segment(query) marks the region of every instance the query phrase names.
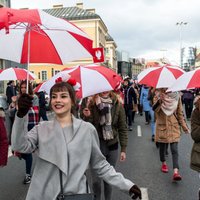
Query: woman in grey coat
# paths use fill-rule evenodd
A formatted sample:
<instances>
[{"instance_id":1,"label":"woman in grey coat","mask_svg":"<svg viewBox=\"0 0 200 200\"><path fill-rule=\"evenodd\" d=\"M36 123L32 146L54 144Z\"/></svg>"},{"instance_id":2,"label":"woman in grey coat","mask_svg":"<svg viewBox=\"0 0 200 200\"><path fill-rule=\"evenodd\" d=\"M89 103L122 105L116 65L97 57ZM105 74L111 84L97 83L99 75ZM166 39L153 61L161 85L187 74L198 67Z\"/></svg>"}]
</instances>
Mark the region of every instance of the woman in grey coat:
<instances>
[{"instance_id":1,"label":"woman in grey coat","mask_svg":"<svg viewBox=\"0 0 200 200\"><path fill-rule=\"evenodd\" d=\"M31 105L31 99L29 95L25 94L20 97L18 101L18 109L15 120L12 136L12 148L15 150L26 153L30 153L36 151L38 155L32 179L26 199L27 200L56 200L60 192L59 175L59 170L62 171L64 190L64 194L79 194L87 192L87 188L85 172L90 164L90 165L99 177L105 181L132 196L132 199L141 199L141 191L134 183L127 179L125 179L121 173L117 173L113 167L106 161L99 148L99 142L97 133L93 125L76 118L72 115L72 111L75 106L75 93L72 86L68 83L64 82L58 82L51 88L50 95L50 103L51 107L55 113L55 119L52 121L46 121L42 122L27 133L27 127L24 125L27 120L27 115L28 110Z\"/></svg>"}]
</instances>

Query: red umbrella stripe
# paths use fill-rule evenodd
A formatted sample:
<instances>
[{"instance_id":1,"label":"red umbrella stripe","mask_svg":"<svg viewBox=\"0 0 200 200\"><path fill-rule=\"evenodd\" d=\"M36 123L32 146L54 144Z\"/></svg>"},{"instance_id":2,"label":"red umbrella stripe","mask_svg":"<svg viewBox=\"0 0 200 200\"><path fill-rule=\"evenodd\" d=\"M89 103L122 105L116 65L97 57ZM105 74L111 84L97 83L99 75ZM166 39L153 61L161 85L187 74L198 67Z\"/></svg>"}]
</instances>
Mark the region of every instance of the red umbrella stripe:
<instances>
[{"instance_id":1,"label":"red umbrella stripe","mask_svg":"<svg viewBox=\"0 0 200 200\"><path fill-rule=\"evenodd\" d=\"M153 87L156 87L157 83L158 83L159 79L162 69L163 68L159 68L150 72L145 76L144 77L140 82L140 84L146 84ZM151 82L151 85L148 83Z\"/></svg>"},{"instance_id":2,"label":"red umbrella stripe","mask_svg":"<svg viewBox=\"0 0 200 200\"><path fill-rule=\"evenodd\" d=\"M170 67L170 65L165 65L167 66L163 66L165 67L170 71L171 71L174 76L176 79L182 75L185 71L181 69L181 68L177 66L176 68L174 67Z\"/></svg>"},{"instance_id":3,"label":"red umbrella stripe","mask_svg":"<svg viewBox=\"0 0 200 200\"><path fill-rule=\"evenodd\" d=\"M58 53L54 45L50 39L49 41L49 36L48 38L43 30L41 30L38 32L34 30L33 30L31 31L30 32L30 40L34 41L29 44L30 46L30 52L31 50L30 59L31 63L37 63L38 61L39 56L40 58L40 63L54 63L61 64L62 62ZM27 63L28 57L28 32L26 32L24 36L24 40L22 50L21 60L20 63ZM42 57L40 56L41 52L47 52L44 54L46 55Z\"/></svg>"},{"instance_id":4,"label":"red umbrella stripe","mask_svg":"<svg viewBox=\"0 0 200 200\"><path fill-rule=\"evenodd\" d=\"M194 73L192 77L191 78L191 79L188 84L187 88L193 88L200 87L200 69L195 71L194 72Z\"/></svg>"}]
</instances>

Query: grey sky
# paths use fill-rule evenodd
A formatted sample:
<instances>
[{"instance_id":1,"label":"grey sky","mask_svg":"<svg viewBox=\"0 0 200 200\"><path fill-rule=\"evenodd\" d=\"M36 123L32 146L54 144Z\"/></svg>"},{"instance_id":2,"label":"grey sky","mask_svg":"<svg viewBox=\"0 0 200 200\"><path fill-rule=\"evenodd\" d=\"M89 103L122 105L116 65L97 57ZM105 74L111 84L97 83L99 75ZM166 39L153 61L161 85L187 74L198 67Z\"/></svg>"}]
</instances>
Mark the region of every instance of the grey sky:
<instances>
[{"instance_id":1,"label":"grey sky","mask_svg":"<svg viewBox=\"0 0 200 200\"><path fill-rule=\"evenodd\" d=\"M11 6L14 8L22 8L26 7L31 8L52 8L52 5L61 4L66 7L75 6L77 2L84 2L84 8L96 8L96 13L100 15L107 27L111 36L113 37L118 46L118 50L128 51L131 57L135 57L156 58L164 56L168 58L172 62L179 63L180 41L179 32L181 27L176 25L177 22L188 22L187 26L181 26L182 40L182 47L189 46L200 46L200 33L199 28L200 14L199 10L200 6L200 1L196 0L140 0L109 0L105 1L99 0L84 0L80 1L72 0L11 0Z\"/></svg>"}]
</instances>

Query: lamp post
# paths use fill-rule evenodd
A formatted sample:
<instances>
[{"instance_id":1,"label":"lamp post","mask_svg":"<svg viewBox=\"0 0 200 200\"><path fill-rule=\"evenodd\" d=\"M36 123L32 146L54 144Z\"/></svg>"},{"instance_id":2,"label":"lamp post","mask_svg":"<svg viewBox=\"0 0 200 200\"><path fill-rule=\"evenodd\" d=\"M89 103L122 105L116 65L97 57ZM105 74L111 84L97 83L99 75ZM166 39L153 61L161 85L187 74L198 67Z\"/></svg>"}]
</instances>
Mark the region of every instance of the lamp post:
<instances>
[{"instance_id":1,"label":"lamp post","mask_svg":"<svg viewBox=\"0 0 200 200\"><path fill-rule=\"evenodd\" d=\"M182 69L182 28L183 26L188 24L188 22L177 22L176 25L179 26L179 34L180 48L180 66Z\"/></svg>"}]
</instances>

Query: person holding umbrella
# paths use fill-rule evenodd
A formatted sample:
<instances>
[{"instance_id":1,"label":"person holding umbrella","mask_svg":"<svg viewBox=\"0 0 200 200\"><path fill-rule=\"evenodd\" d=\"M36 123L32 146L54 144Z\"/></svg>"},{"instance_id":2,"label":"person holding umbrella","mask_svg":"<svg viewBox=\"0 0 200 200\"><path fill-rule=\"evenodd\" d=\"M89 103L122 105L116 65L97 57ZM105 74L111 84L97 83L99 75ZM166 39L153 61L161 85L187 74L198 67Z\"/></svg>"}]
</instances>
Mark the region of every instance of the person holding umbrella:
<instances>
[{"instance_id":1,"label":"person holding umbrella","mask_svg":"<svg viewBox=\"0 0 200 200\"><path fill-rule=\"evenodd\" d=\"M29 81L28 86L29 86L28 91L30 98L31 96L32 102L32 103L30 107L27 112L28 112L27 120L24 123L28 130L30 130L36 125L39 123L39 103L38 98L37 96L33 94L33 91L31 83ZM18 159L23 159L25 160L26 170L26 174L23 183L25 184L29 184L31 181L31 175L32 163L33 159L32 157L32 153L27 153L19 151L15 151L14 154L20 158ZM26 89L27 85L27 81L21 81L19 88L19 94L15 103L15 107L10 108L10 112L9 110L11 116L15 116L14 122L15 124L16 119L16 115L15 115L18 109L18 104L20 103L17 103L20 97L24 95L22 94L26 94L27 90ZM14 128L15 129L16 128L12 127L12 132ZM11 138L11 142L12 144L12 140ZM15 150L14 148L13 150ZM12 135L11 136L12 138Z\"/></svg>"},{"instance_id":2,"label":"person holding umbrella","mask_svg":"<svg viewBox=\"0 0 200 200\"><path fill-rule=\"evenodd\" d=\"M168 172L168 166L167 166L165 157L167 144L169 143L170 145L172 155L173 167L173 180L176 181L180 181L182 178L179 172L178 153L178 143L180 139L180 133L181 135L180 127L182 128L185 133L189 133L189 129L185 121L183 113L183 109L181 101L181 98L178 92L170 92L166 93L166 89L165 88L161 88L156 91L153 102L154 102L153 107L154 112L155 110L156 120L156 126L155 141L160 143L159 144L159 148L160 160L162 163L161 170L164 174Z\"/></svg>"},{"instance_id":3,"label":"person holding umbrella","mask_svg":"<svg viewBox=\"0 0 200 200\"><path fill-rule=\"evenodd\" d=\"M65 196L72 194L82 194L87 192L87 188L85 172L90 164L96 174L108 183L131 195L132 199L141 199L142 195L139 187L127 179L125 179L121 173L117 173L111 165L106 160L99 148L99 142L98 135L94 126L89 123L76 118L73 115L73 110L76 105L75 93L72 83L69 78L68 82L59 79L50 91L50 104L52 109L55 113L55 118L51 121L45 121L36 126L28 132L24 125L27 118L27 113L32 104L32 98L26 94L21 95L18 101L18 110L17 112L12 135L12 148L18 151L26 153L30 153L34 151L38 151L38 157L29 189L26 200L39 200L37 199L47 200L51 199L54 200L59 199L62 193L61 191L60 180L61 176L63 184Z\"/></svg>"}]
</instances>

